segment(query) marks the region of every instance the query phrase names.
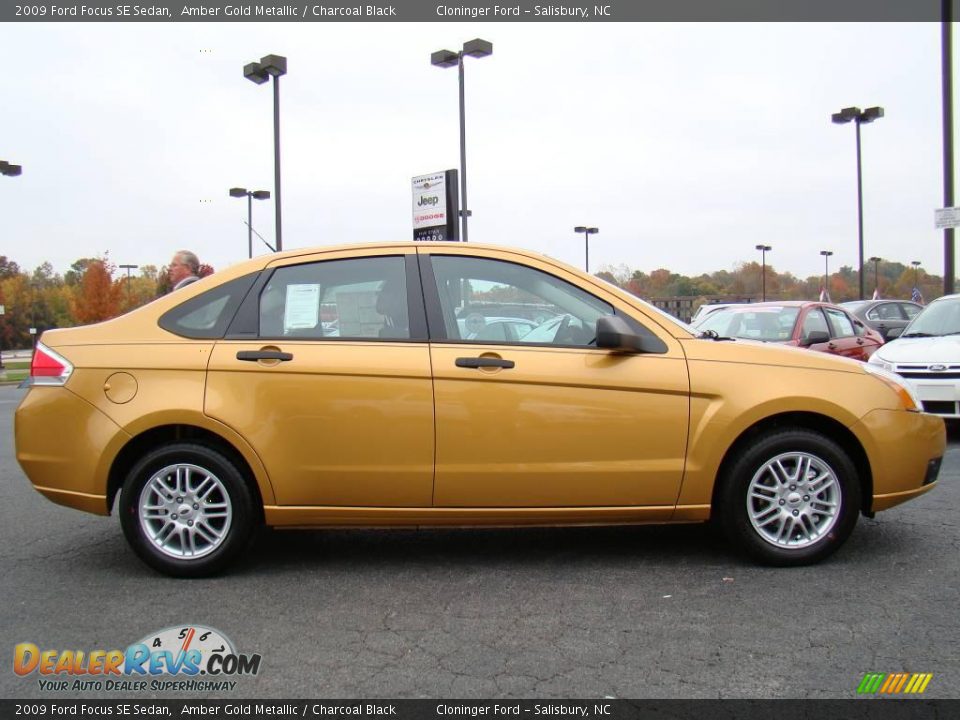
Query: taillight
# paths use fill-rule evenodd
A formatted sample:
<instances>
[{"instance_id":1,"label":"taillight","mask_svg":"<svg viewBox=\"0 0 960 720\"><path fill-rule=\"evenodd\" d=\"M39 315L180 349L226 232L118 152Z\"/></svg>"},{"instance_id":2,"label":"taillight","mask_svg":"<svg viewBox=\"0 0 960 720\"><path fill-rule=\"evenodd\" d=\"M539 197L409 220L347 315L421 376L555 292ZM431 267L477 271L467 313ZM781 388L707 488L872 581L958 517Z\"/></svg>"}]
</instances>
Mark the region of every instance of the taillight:
<instances>
[{"instance_id":1,"label":"taillight","mask_svg":"<svg viewBox=\"0 0 960 720\"><path fill-rule=\"evenodd\" d=\"M74 369L72 364L62 356L38 341L31 362L29 384L34 385L64 385L69 378Z\"/></svg>"}]
</instances>

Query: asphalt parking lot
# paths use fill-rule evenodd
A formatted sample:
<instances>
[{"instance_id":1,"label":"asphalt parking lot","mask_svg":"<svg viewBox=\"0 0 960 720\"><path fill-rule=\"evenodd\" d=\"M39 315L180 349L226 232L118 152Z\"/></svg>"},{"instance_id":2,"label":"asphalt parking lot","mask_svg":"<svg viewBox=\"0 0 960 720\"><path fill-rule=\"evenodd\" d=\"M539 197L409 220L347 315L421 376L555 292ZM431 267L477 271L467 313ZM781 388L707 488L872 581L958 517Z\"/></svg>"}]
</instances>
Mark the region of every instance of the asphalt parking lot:
<instances>
[{"instance_id":1,"label":"asphalt parking lot","mask_svg":"<svg viewBox=\"0 0 960 720\"><path fill-rule=\"evenodd\" d=\"M706 528L697 526L499 530L290 531L266 533L248 556L226 576L200 581L170 580L144 567L127 548L116 518L95 517L56 506L33 491L12 455L12 414L24 391L0 386L0 656L0 698L125 697L130 692L41 691L36 674L19 678L11 668L15 644L31 641L42 650L114 650L171 626L197 624L221 630L241 652L262 655L259 675L239 678L231 693L142 692L137 697L510 698L853 698L864 673L932 672L925 698L957 697L960 678L960 430L953 427L938 489L915 501L860 522L851 540L836 556L820 566L788 570L757 567L735 555Z\"/></svg>"}]
</instances>

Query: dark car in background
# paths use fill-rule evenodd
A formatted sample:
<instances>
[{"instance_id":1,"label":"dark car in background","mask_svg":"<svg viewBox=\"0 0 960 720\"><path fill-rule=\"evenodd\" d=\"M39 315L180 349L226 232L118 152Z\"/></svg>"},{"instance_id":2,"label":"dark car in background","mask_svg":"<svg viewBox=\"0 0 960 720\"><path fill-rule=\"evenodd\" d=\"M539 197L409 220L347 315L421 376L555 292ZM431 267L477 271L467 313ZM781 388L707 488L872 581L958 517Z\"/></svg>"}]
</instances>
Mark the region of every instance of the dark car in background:
<instances>
[{"instance_id":1,"label":"dark car in background","mask_svg":"<svg viewBox=\"0 0 960 720\"><path fill-rule=\"evenodd\" d=\"M889 340L889 331L895 328L903 328L923 310L923 306L912 301L888 299L877 299L845 302L840 305L869 327L879 332L885 341Z\"/></svg>"},{"instance_id":2,"label":"dark car in background","mask_svg":"<svg viewBox=\"0 0 960 720\"><path fill-rule=\"evenodd\" d=\"M721 337L730 337L791 345L865 361L884 343L882 336L839 306L826 303L803 301L780 301L731 306L712 312L696 329L706 332L712 331Z\"/></svg>"}]
</instances>

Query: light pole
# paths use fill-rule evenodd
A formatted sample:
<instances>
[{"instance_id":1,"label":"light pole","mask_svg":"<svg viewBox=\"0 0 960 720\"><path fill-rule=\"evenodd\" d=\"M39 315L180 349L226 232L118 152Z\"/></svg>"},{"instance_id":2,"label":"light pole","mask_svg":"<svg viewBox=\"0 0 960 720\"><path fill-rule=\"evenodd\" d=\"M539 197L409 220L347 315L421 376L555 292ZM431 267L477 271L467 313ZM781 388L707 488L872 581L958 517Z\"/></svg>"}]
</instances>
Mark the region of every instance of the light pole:
<instances>
[{"instance_id":1,"label":"light pole","mask_svg":"<svg viewBox=\"0 0 960 720\"><path fill-rule=\"evenodd\" d=\"M585 240L585 272L589 273L589 237L591 234L595 234L599 232L598 228L594 227L580 226L576 226L574 229L575 232L584 234Z\"/></svg>"},{"instance_id":2,"label":"light pole","mask_svg":"<svg viewBox=\"0 0 960 720\"><path fill-rule=\"evenodd\" d=\"M252 257L252 237L253 233L252 224L252 199L264 200L270 198L270 192L265 190L249 191L244 188L235 187L229 190L230 197L246 197L248 200L248 259Z\"/></svg>"},{"instance_id":3,"label":"light pole","mask_svg":"<svg viewBox=\"0 0 960 720\"><path fill-rule=\"evenodd\" d=\"M274 81L273 86L274 153L275 195L275 218L276 252L282 252L281 214L281 188L280 155L279 100L279 77L287 73L287 58L277 55L268 55L261 58L260 62L249 63L244 68L244 77L259 85L268 81L272 75Z\"/></svg>"},{"instance_id":4,"label":"light pole","mask_svg":"<svg viewBox=\"0 0 960 720\"><path fill-rule=\"evenodd\" d=\"M864 264L863 231L862 184L862 175L860 125L871 122L884 116L883 107L875 106L862 111L856 107L843 108L840 112L832 114L832 122L836 124L844 124L854 121L856 126L857 191L858 204L859 274L859 299L864 300L864 283L863 272Z\"/></svg>"},{"instance_id":5,"label":"light pole","mask_svg":"<svg viewBox=\"0 0 960 720\"><path fill-rule=\"evenodd\" d=\"M911 264L914 268L914 287L919 289L918 276L918 272L920 264L921 266L921 261L911 261Z\"/></svg>"},{"instance_id":6,"label":"light pole","mask_svg":"<svg viewBox=\"0 0 960 720\"><path fill-rule=\"evenodd\" d=\"M829 297L829 289L828 282L829 274L828 267L829 257L832 256L833 252L828 250L821 250L820 253L824 258L825 265L824 282L824 291Z\"/></svg>"},{"instance_id":7,"label":"light pole","mask_svg":"<svg viewBox=\"0 0 960 720\"><path fill-rule=\"evenodd\" d=\"M459 72L459 111L460 133L460 172L461 206L461 234L463 243L468 241L468 224L467 219L470 214L467 203L465 124L464 60L464 56L480 58L492 55L493 45L489 42L478 38L464 43L461 52L456 52L445 50L440 50L431 54L431 64L443 68L458 66Z\"/></svg>"},{"instance_id":8,"label":"light pole","mask_svg":"<svg viewBox=\"0 0 960 720\"><path fill-rule=\"evenodd\" d=\"M135 264L121 264L118 268L126 269L127 273L126 281L128 300L128 306L131 302L130 282L131 276L131 270L139 268L139 266Z\"/></svg>"},{"instance_id":9,"label":"light pole","mask_svg":"<svg viewBox=\"0 0 960 720\"><path fill-rule=\"evenodd\" d=\"M0 175L13 177L22 174L22 166L12 164L4 160L0 160ZM4 368L2 357L2 334L0 334L0 369ZM5 306L0 303L0 316L5 315Z\"/></svg>"},{"instance_id":10,"label":"light pole","mask_svg":"<svg viewBox=\"0 0 960 720\"><path fill-rule=\"evenodd\" d=\"M874 263L875 271L875 295L878 300L880 296L879 292L878 273L878 265L883 259L877 256L873 256L869 258L869 261Z\"/></svg>"},{"instance_id":11,"label":"light pole","mask_svg":"<svg viewBox=\"0 0 960 720\"><path fill-rule=\"evenodd\" d=\"M755 249L760 250L762 254L762 301L766 302L765 301L765 253L772 250L772 246L761 244L755 245Z\"/></svg>"}]
</instances>

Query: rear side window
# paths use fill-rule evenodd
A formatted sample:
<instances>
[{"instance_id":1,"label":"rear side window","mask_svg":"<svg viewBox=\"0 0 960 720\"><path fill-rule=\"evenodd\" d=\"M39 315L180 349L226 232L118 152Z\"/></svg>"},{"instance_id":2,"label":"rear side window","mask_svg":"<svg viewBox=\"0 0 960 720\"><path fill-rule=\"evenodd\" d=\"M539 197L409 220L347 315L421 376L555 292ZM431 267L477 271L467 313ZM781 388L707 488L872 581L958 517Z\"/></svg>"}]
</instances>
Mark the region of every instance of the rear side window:
<instances>
[{"instance_id":1,"label":"rear side window","mask_svg":"<svg viewBox=\"0 0 960 720\"><path fill-rule=\"evenodd\" d=\"M159 320L159 326L165 330L183 337L199 339L218 339L223 337L229 324L245 296L257 278L257 272L224 283L169 310Z\"/></svg>"},{"instance_id":2,"label":"rear side window","mask_svg":"<svg viewBox=\"0 0 960 720\"><path fill-rule=\"evenodd\" d=\"M333 338L354 339L411 339L405 264L403 255L334 260L283 267L276 270L260 295L259 320L260 338L299 338L312 340Z\"/></svg>"}]
</instances>

